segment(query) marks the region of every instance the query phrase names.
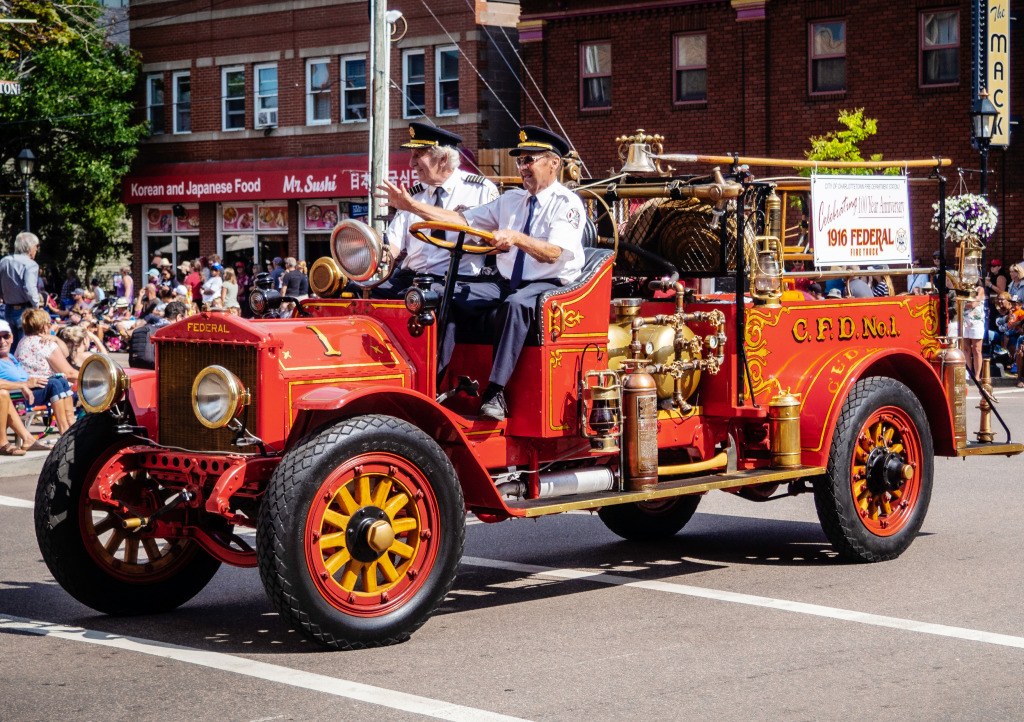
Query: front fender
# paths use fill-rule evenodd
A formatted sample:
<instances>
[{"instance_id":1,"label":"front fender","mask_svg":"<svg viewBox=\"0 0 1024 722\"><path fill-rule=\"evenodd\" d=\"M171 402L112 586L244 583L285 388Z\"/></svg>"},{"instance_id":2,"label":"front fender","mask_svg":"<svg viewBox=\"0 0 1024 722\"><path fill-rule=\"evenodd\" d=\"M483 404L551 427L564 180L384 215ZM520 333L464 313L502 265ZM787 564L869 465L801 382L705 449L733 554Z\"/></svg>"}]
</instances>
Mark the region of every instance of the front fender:
<instances>
[{"instance_id":1,"label":"front fender","mask_svg":"<svg viewBox=\"0 0 1024 722\"><path fill-rule=\"evenodd\" d=\"M336 420L364 414L386 414L412 423L437 441L451 461L457 473L467 507L492 510L505 517L518 515L507 507L497 490L487 470L473 451L474 445L464 433L458 421L460 417L419 392L403 388L386 386L374 386L349 389L326 387L314 389L295 400L293 406L296 416L284 450L289 450L310 432Z\"/></svg>"},{"instance_id":2,"label":"front fender","mask_svg":"<svg viewBox=\"0 0 1024 722\"><path fill-rule=\"evenodd\" d=\"M150 439L157 439L158 414L157 409L158 404L157 375L155 370L132 368L123 369L130 379L131 384L128 394L128 399L135 415L136 423L146 428Z\"/></svg>"},{"instance_id":3,"label":"front fender","mask_svg":"<svg viewBox=\"0 0 1024 722\"><path fill-rule=\"evenodd\" d=\"M903 383L916 395L925 410L930 426L936 454L951 455L955 453L953 418L939 378L933 366L918 355L899 348L874 350L865 353L864 349L853 348L837 351L803 390L800 421L802 452L802 463L806 465L825 466L828 461L831 440L843 405L853 385L862 378L873 376L885 376Z\"/></svg>"}]
</instances>

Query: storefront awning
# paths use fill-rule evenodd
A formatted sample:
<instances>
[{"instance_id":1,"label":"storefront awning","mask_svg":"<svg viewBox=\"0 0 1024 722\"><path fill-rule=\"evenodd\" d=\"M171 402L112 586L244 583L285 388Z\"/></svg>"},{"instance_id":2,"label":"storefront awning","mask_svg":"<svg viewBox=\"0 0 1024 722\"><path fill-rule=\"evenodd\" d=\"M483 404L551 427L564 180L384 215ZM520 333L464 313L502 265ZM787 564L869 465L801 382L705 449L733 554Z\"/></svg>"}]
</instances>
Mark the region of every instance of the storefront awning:
<instances>
[{"instance_id":1,"label":"storefront awning","mask_svg":"<svg viewBox=\"0 0 1024 722\"><path fill-rule=\"evenodd\" d=\"M166 164L144 166L124 180L124 200L126 204L199 202L203 201L276 200L310 198L366 198L369 193L368 159L366 155L336 155L330 156L276 158L272 159ZM411 186L416 182L415 173L408 167L409 153L391 153L389 158L390 178L393 182Z\"/></svg>"}]
</instances>

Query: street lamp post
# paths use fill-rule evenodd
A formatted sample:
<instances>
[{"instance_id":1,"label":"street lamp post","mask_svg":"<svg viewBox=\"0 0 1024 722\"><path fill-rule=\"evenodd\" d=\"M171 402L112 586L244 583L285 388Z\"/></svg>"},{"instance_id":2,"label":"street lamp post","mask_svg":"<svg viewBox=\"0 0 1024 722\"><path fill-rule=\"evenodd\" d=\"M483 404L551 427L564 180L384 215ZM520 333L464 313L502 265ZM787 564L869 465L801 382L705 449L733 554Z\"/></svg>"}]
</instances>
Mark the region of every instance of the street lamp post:
<instances>
[{"instance_id":1,"label":"street lamp post","mask_svg":"<svg viewBox=\"0 0 1024 722\"><path fill-rule=\"evenodd\" d=\"M18 168L23 177L24 185L25 217L25 231L30 232L30 191L29 180L33 173L35 165L35 157L30 149L26 148L21 151L17 157Z\"/></svg>"},{"instance_id":2,"label":"street lamp post","mask_svg":"<svg viewBox=\"0 0 1024 722\"><path fill-rule=\"evenodd\" d=\"M987 197L987 158L995 122L998 112L993 103L989 100L987 91L982 88L977 99L972 102L970 113L972 124L972 131L976 146L980 152L981 168L980 194Z\"/></svg>"}]
</instances>

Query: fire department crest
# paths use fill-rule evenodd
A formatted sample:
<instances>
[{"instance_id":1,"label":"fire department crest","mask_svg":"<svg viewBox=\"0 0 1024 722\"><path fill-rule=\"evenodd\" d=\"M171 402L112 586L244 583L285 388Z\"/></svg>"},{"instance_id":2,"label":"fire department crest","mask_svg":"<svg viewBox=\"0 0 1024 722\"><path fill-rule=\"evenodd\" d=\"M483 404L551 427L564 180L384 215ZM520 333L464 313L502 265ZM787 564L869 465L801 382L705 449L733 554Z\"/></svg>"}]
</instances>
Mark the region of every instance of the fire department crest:
<instances>
[{"instance_id":1,"label":"fire department crest","mask_svg":"<svg viewBox=\"0 0 1024 722\"><path fill-rule=\"evenodd\" d=\"M573 228L579 228L580 220L580 213L578 209L573 208L568 211L567 216L567 220Z\"/></svg>"}]
</instances>

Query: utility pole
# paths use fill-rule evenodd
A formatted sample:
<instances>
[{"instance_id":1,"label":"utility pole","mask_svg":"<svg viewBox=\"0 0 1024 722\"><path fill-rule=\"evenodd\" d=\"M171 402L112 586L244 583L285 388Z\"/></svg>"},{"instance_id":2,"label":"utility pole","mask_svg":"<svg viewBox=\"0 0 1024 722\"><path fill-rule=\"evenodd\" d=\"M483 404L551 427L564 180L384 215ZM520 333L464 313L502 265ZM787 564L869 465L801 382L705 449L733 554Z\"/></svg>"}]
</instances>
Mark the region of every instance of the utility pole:
<instances>
[{"instance_id":1,"label":"utility pole","mask_svg":"<svg viewBox=\"0 0 1024 722\"><path fill-rule=\"evenodd\" d=\"M370 166L369 198L370 202L370 225L383 236L387 207L385 202L375 197L375 186L388 178L389 127L390 35L386 14L386 0L370 0L371 52L371 109L369 154Z\"/></svg>"}]
</instances>

